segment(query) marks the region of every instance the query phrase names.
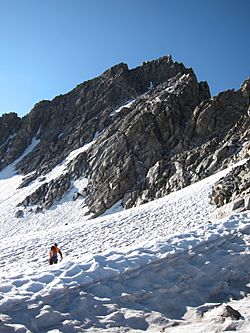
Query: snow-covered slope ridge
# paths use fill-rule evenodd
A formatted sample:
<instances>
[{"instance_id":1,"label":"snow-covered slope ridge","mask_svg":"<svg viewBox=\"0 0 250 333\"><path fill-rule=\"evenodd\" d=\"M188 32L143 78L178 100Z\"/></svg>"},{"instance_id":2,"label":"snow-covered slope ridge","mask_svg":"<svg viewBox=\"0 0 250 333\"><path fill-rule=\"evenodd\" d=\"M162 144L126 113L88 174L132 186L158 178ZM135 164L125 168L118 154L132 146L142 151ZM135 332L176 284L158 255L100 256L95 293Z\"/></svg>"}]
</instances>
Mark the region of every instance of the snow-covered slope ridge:
<instances>
[{"instance_id":1,"label":"snow-covered slope ridge","mask_svg":"<svg viewBox=\"0 0 250 333\"><path fill-rule=\"evenodd\" d=\"M211 185L229 170L224 171L179 191L140 207L87 221L81 206L85 201L68 201L65 197L57 206L41 214L28 214L18 220L14 215L15 205L36 183L32 184L25 189L16 189L21 180L11 169L5 169L0 174L1 197L0 288L0 332L126 332L144 331L157 332L165 327L166 332L172 332L167 327L175 320L180 320L185 314L188 307L195 307L208 302L223 302L233 298L239 298L249 291L248 285L250 275L249 256L250 212L233 215L220 221L212 220L210 216L214 208L210 203ZM52 242L58 242L65 258L56 266L48 266L48 252ZM250 328L249 319L246 314L245 319L236 324L236 329ZM217 329L225 329L225 323L215 324ZM201 332L196 326L195 332Z\"/></svg>"}]
</instances>

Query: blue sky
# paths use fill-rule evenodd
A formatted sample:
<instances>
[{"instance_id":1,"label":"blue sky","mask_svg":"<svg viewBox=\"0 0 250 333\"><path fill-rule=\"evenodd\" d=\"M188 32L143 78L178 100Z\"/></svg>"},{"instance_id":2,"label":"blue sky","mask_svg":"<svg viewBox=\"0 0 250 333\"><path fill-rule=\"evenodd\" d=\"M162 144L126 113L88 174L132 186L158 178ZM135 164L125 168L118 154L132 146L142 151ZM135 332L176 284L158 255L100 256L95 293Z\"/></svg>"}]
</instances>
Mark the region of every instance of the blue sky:
<instances>
[{"instance_id":1,"label":"blue sky","mask_svg":"<svg viewBox=\"0 0 250 333\"><path fill-rule=\"evenodd\" d=\"M238 89L243 81L250 76L250 0L40 0L0 0L0 114L15 111L21 116L28 113L37 102L43 99L52 99L56 96L67 92L83 81L94 78L110 67L121 62L127 63L130 69L138 66L144 61L151 60L171 54L176 61L183 62L185 66L193 68L199 80L207 80L214 96L220 91L233 88Z\"/></svg>"}]
</instances>

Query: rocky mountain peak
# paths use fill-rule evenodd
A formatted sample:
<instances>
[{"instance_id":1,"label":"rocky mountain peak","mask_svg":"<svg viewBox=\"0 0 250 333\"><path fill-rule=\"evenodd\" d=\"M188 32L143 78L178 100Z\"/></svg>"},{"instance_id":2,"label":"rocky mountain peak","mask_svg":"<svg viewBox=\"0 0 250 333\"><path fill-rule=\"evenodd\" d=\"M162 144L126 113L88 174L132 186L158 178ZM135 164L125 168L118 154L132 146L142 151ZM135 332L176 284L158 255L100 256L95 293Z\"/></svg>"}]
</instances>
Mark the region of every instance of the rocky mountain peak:
<instances>
[{"instance_id":1,"label":"rocky mountain peak","mask_svg":"<svg viewBox=\"0 0 250 333\"><path fill-rule=\"evenodd\" d=\"M104 72L101 76L104 78L112 78L117 77L128 74L129 70L128 65L124 63L120 63L120 64L115 65L110 68Z\"/></svg>"},{"instance_id":2,"label":"rocky mountain peak","mask_svg":"<svg viewBox=\"0 0 250 333\"><path fill-rule=\"evenodd\" d=\"M246 156L245 143L249 138L249 106L250 86L249 79L244 82L238 91L228 90L211 98L207 82L198 82L194 70L174 61L170 55L156 60L145 62L139 67L130 70L124 63L113 66L98 77L84 82L66 94L58 96L51 101L42 101L36 104L29 114L21 119L12 114L0 118L1 135L0 139L1 147L0 170L17 159L32 142L36 144L32 151L16 165L18 172L25 175L21 187L27 186L39 178L42 182L31 195L27 196L21 205L48 209L71 189L76 179L87 178L89 182L79 192L90 212L97 216L119 201L126 209L160 197L197 181L225 167L231 162ZM67 157L69 161L66 168L59 178L46 181L46 174L63 162ZM74 158L69 159L69 154L74 151L79 151Z\"/></svg>"}]
</instances>

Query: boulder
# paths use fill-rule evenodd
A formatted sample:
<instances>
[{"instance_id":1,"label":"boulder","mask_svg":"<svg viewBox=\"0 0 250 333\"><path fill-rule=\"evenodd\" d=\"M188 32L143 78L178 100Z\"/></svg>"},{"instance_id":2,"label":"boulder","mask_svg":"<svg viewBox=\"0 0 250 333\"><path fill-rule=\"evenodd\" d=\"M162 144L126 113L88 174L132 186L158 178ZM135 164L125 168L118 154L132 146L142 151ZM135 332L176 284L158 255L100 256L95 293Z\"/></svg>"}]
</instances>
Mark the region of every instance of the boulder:
<instances>
[{"instance_id":1,"label":"boulder","mask_svg":"<svg viewBox=\"0 0 250 333\"><path fill-rule=\"evenodd\" d=\"M226 305L223 312L222 317L230 317L235 320L239 320L242 316L240 313L229 305Z\"/></svg>"},{"instance_id":2,"label":"boulder","mask_svg":"<svg viewBox=\"0 0 250 333\"><path fill-rule=\"evenodd\" d=\"M24 213L23 210L18 210L17 212L16 210L15 216L16 218L20 218L24 217Z\"/></svg>"}]
</instances>

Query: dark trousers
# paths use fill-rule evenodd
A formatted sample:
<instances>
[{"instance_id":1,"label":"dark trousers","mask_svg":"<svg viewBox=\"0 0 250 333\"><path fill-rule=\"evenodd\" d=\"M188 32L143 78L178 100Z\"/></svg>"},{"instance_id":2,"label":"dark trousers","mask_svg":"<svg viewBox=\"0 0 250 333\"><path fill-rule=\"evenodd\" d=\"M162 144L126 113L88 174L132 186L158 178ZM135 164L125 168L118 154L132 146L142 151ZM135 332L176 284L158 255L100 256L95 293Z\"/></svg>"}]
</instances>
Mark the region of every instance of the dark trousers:
<instances>
[{"instance_id":1,"label":"dark trousers","mask_svg":"<svg viewBox=\"0 0 250 333\"><path fill-rule=\"evenodd\" d=\"M51 257L49 261L50 265L55 264L59 261L58 260L57 256L53 256L55 257Z\"/></svg>"}]
</instances>

